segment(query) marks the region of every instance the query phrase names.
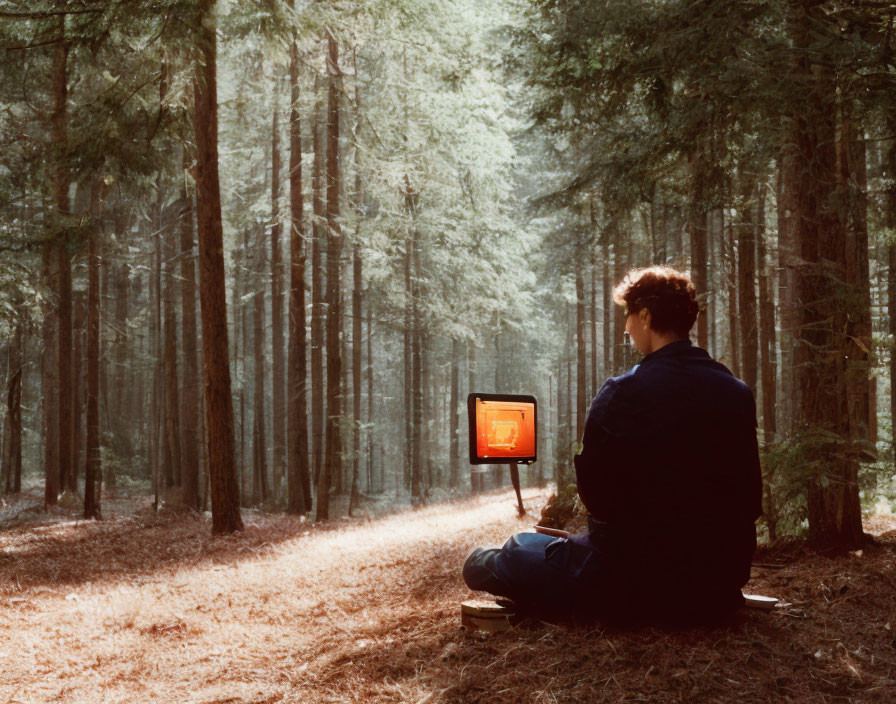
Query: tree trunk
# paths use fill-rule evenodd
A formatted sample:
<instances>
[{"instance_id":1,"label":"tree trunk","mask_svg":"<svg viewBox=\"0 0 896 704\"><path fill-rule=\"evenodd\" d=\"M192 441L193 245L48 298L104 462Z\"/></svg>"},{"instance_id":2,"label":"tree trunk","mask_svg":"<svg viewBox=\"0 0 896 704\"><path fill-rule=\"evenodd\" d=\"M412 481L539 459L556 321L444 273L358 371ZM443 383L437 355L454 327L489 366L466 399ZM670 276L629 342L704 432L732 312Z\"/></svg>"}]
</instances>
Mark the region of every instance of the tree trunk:
<instances>
[{"instance_id":1,"label":"tree trunk","mask_svg":"<svg viewBox=\"0 0 896 704\"><path fill-rule=\"evenodd\" d=\"M797 268L795 235L796 231L796 203L795 198L796 156L793 144L787 144L779 151L776 197L776 207L778 230L778 292L781 359L780 370L780 388L777 412L778 430L785 437L790 435L794 425L797 392L794 380L794 367L796 336L797 297L795 290L796 281L795 274Z\"/></svg>"},{"instance_id":2,"label":"tree trunk","mask_svg":"<svg viewBox=\"0 0 896 704\"><path fill-rule=\"evenodd\" d=\"M254 264L256 292L253 297L254 308L253 315L254 330L253 335L254 384L253 421L253 502L257 505L268 500L267 451L265 424L265 405L266 401L265 388L265 285L261 274L265 267L265 257L264 228L259 225L255 244L256 256Z\"/></svg>"},{"instance_id":3,"label":"tree trunk","mask_svg":"<svg viewBox=\"0 0 896 704\"><path fill-rule=\"evenodd\" d=\"M757 395L758 361L757 357L758 345L757 305L755 283L756 268L755 253L755 181L750 177L741 173L741 207L738 243L738 281L740 337L742 348L742 377L753 393Z\"/></svg>"},{"instance_id":4,"label":"tree trunk","mask_svg":"<svg viewBox=\"0 0 896 704\"><path fill-rule=\"evenodd\" d=\"M84 356L83 339L83 333L86 327L86 298L83 292L75 295L73 303L74 319L73 327L72 348L72 443L71 465L66 475L65 491L76 494L78 490L78 481L80 456L82 445L82 406L81 391L82 361Z\"/></svg>"},{"instance_id":5,"label":"tree trunk","mask_svg":"<svg viewBox=\"0 0 896 704\"><path fill-rule=\"evenodd\" d=\"M324 332L324 288L322 256L321 252L324 239L327 235L326 214L323 194L324 186L325 143L322 138L323 116L322 88L318 78L315 82L316 98L312 128L312 144L314 155L312 177L313 212L311 245L312 249L311 274L312 301L311 314L311 416L313 481L318 482L323 460L324 432L324 387L323 364Z\"/></svg>"},{"instance_id":6,"label":"tree trunk","mask_svg":"<svg viewBox=\"0 0 896 704\"><path fill-rule=\"evenodd\" d=\"M762 411L764 440L767 444L776 440L776 405L777 401L776 386L776 370L777 362L775 332L774 301L771 286L771 279L766 253L765 210L765 183L759 183L756 230L757 262L759 274L759 298L760 360L762 391Z\"/></svg>"},{"instance_id":7,"label":"tree trunk","mask_svg":"<svg viewBox=\"0 0 896 704\"><path fill-rule=\"evenodd\" d=\"M181 455L182 469L182 504L195 510L200 509L199 476L199 446L201 439L198 431L200 423L199 393L198 346L196 319L196 280L194 247L193 194L185 189L182 194L182 207L179 220L180 230L182 333L183 372L182 383L182 451ZM184 146L184 164L187 168L191 165Z\"/></svg>"},{"instance_id":8,"label":"tree trunk","mask_svg":"<svg viewBox=\"0 0 896 704\"><path fill-rule=\"evenodd\" d=\"M414 456L413 443L413 436L415 420L413 416L413 373L414 359L412 355L413 315L413 297L411 269L412 255L412 240L409 234L405 241L404 266L404 314L403 337L403 385L404 451L403 479L405 488L410 491L413 460ZM412 216L412 197L409 191L406 195L406 208L409 220Z\"/></svg>"},{"instance_id":9,"label":"tree trunk","mask_svg":"<svg viewBox=\"0 0 896 704\"><path fill-rule=\"evenodd\" d=\"M891 240L887 246L888 274L887 288L889 347L890 405L891 418L896 418L896 241ZM890 176L885 195L885 222L890 231L896 231L896 173L896 116L890 111L887 115L887 130L891 137L886 159L886 170ZM894 467L896 467L896 423L891 430L891 451Z\"/></svg>"},{"instance_id":10,"label":"tree trunk","mask_svg":"<svg viewBox=\"0 0 896 704\"><path fill-rule=\"evenodd\" d=\"M584 432L585 418L587 411L586 386L586 369L587 365L586 348L585 294L584 287L584 279L581 261L581 256L577 256L575 269L576 297L576 330L577 352L576 411L576 430L575 441L579 442L583 438Z\"/></svg>"},{"instance_id":11,"label":"tree trunk","mask_svg":"<svg viewBox=\"0 0 896 704\"><path fill-rule=\"evenodd\" d=\"M373 314L370 306L368 306L367 345L367 362L366 366L367 382L367 443L368 449L367 468L368 480L367 484L369 493L378 486L374 469L374 445L373 440L374 434L373 429L374 419L373 370L372 339L373 331ZM384 482L378 485L383 486Z\"/></svg>"},{"instance_id":12,"label":"tree trunk","mask_svg":"<svg viewBox=\"0 0 896 704\"><path fill-rule=\"evenodd\" d=\"M419 254L418 234L416 230L416 223L412 221L412 238L411 242L413 262L411 350L413 363L412 380L412 410L413 428L412 441L411 492L412 500L416 503L422 503L424 499L422 480L422 424L424 423L422 378L423 348L421 315L419 306L420 294L419 281L421 273ZM416 214L416 193L414 199L414 214Z\"/></svg>"},{"instance_id":13,"label":"tree trunk","mask_svg":"<svg viewBox=\"0 0 896 704\"><path fill-rule=\"evenodd\" d=\"M614 304L611 309L614 321L613 330L613 374L620 374L625 368L625 313L623 307ZM627 262L622 250L623 238L618 224L614 224L614 244L613 248L614 266L614 285L621 282L627 271Z\"/></svg>"},{"instance_id":14,"label":"tree trunk","mask_svg":"<svg viewBox=\"0 0 896 704\"><path fill-rule=\"evenodd\" d=\"M594 247L592 247L591 251L589 271L590 273L590 309L591 373L589 391L589 396L591 400L596 396L600 383L600 375L598 367L597 306L596 290L597 286L597 274L596 257Z\"/></svg>"},{"instance_id":15,"label":"tree trunk","mask_svg":"<svg viewBox=\"0 0 896 704\"><path fill-rule=\"evenodd\" d=\"M6 405L7 409L6 421L8 430L7 441L3 447L3 465L5 477L4 493L13 493L17 494L21 492L22 444L22 418L21 414L24 361L24 333L21 319L18 319L10 342L8 364Z\"/></svg>"},{"instance_id":16,"label":"tree trunk","mask_svg":"<svg viewBox=\"0 0 896 704\"><path fill-rule=\"evenodd\" d=\"M455 337L452 341L449 416L450 427L449 434L450 461L449 466L449 488L453 490L458 488L459 463L459 380L460 343Z\"/></svg>"},{"instance_id":17,"label":"tree trunk","mask_svg":"<svg viewBox=\"0 0 896 704\"><path fill-rule=\"evenodd\" d=\"M362 357L362 308L361 304L362 266L358 243L353 248L352 333L352 381L353 403L353 445L352 476L350 500L350 508L358 505L360 498L359 477L361 429L361 393L362 381L361 377ZM358 185L356 181L356 198L358 197L357 190Z\"/></svg>"},{"instance_id":18,"label":"tree trunk","mask_svg":"<svg viewBox=\"0 0 896 704\"><path fill-rule=\"evenodd\" d=\"M72 329L72 284L71 263L67 249L67 233L57 237L53 246L54 250L57 288L56 313L56 384L53 389L57 396L55 407L55 438L57 443L56 464L52 471L55 494L67 485L67 478L71 465L71 409L72 391L71 376L72 366L71 351ZM58 36L54 50L52 84L54 103L52 118L52 141L56 155L53 177L54 198L58 216L63 223L70 214L69 186L70 177L66 156L68 142L67 127L67 63L69 47L65 34L65 15L60 15L58 22ZM57 500L56 494L51 498L48 491L45 498L48 504L55 504Z\"/></svg>"},{"instance_id":19,"label":"tree trunk","mask_svg":"<svg viewBox=\"0 0 896 704\"><path fill-rule=\"evenodd\" d=\"M331 34L328 41L328 102L327 109L326 180L327 268L326 298L327 303L326 344L326 401L327 407L325 464L319 476L316 520L326 520L329 516L329 493L331 478L341 476L342 470L341 404L340 387L342 368L342 353L339 337L341 326L340 293L340 270L342 247L339 194L341 180L339 158L339 89L337 83L342 82L338 61L338 44Z\"/></svg>"},{"instance_id":20,"label":"tree trunk","mask_svg":"<svg viewBox=\"0 0 896 704\"><path fill-rule=\"evenodd\" d=\"M839 140L840 196L845 205L846 225L846 282L853 294L848 301L846 387L848 391L852 426L851 436L859 455L866 461L876 460L876 426L877 414L871 403L876 395L871 391L876 381L870 374L871 369L872 329L868 226L867 219L867 169L864 137L853 106L847 97L843 97L843 116Z\"/></svg>"},{"instance_id":21,"label":"tree trunk","mask_svg":"<svg viewBox=\"0 0 896 704\"><path fill-rule=\"evenodd\" d=\"M295 38L290 45L290 166L289 176L291 225L290 230L290 263L288 393L288 461L287 478L288 492L287 511L300 516L310 510L312 500L308 462L308 440L306 394L306 378L305 266L302 173L301 127L299 105L299 61L298 48Z\"/></svg>"},{"instance_id":22,"label":"tree trunk","mask_svg":"<svg viewBox=\"0 0 896 704\"><path fill-rule=\"evenodd\" d=\"M697 299L700 303L700 311L697 317L697 345L706 350L709 345L709 338L706 313L706 300L709 294L707 286L706 247L706 207L703 203L704 193L703 182L705 166L701 158L696 157L692 159L693 181L691 195L690 214L688 220L688 235L690 239L691 251L691 272L694 278L694 285L697 290Z\"/></svg>"},{"instance_id":23,"label":"tree trunk","mask_svg":"<svg viewBox=\"0 0 896 704\"><path fill-rule=\"evenodd\" d=\"M602 248L602 263L601 267L602 287L602 308L604 317L603 330L603 376L609 377L614 369L612 359L612 324L615 313L611 296L612 284L610 280L610 252L609 247L606 243Z\"/></svg>"},{"instance_id":24,"label":"tree trunk","mask_svg":"<svg viewBox=\"0 0 896 704\"><path fill-rule=\"evenodd\" d=\"M279 132L279 108L276 89L274 95L274 108L272 122L271 196L272 204L271 227L271 253L270 257L271 279L271 324L272 346L272 411L271 415L272 435L272 496L274 501L279 501L281 494L281 482L285 471L286 419L284 340L283 311L283 272L280 215L279 211L281 162Z\"/></svg>"},{"instance_id":25,"label":"tree trunk","mask_svg":"<svg viewBox=\"0 0 896 704\"><path fill-rule=\"evenodd\" d=\"M58 320L56 304L52 295L58 288L58 260L53 243L48 243L43 250L43 276L44 286L51 294L44 307L43 343L41 389L45 462L45 507L57 504L59 491L59 433L58 410L59 401L58 388Z\"/></svg>"},{"instance_id":26,"label":"tree trunk","mask_svg":"<svg viewBox=\"0 0 896 704\"><path fill-rule=\"evenodd\" d=\"M846 335L850 307L840 290L846 278L846 233L842 213L837 213L836 123L836 87L829 68L811 65L807 49L813 40L810 23L827 23L820 9L794 2L790 28L797 55L794 78L802 84L794 99L800 101L792 116L792 140L796 148L795 167L796 238L801 263L797 271L800 306L797 375L800 392L800 442L811 471L807 492L810 541L823 548L854 549L864 544L857 477L858 463L850 448L850 422L845 359L851 346Z\"/></svg>"},{"instance_id":27,"label":"tree trunk","mask_svg":"<svg viewBox=\"0 0 896 704\"><path fill-rule=\"evenodd\" d=\"M730 220L726 221L722 213L720 220L720 232L725 251L725 257L728 266L727 277L728 318L729 330L729 366L732 373L737 377L741 377L739 331L737 305L737 256L735 246L735 240Z\"/></svg>"},{"instance_id":28,"label":"tree trunk","mask_svg":"<svg viewBox=\"0 0 896 704\"><path fill-rule=\"evenodd\" d=\"M178 291L175 270L177 230L169 207L162 215L164 247L163 339L164 397L165 409L164 454L166 486L169 490L181 486L181 432L179 395L180 387L177 360L177 338L176 299Z\"/></svg>"},{"instance_id":29,"label":"tree trunk","mask_svg":"<svg viewBox=\"0 0 896 704\"><path fill-rule=\"evenodd\" d=\"M476 360L475 345L472 341L468 343L467 372L468 370L468 393L475 393L476 383ZM482 475L478 467L471 467L470 477L471 479L471 492L475 494L482 492Z\"/></svg>"},{"instance_id":30,"label":"tree trunk","mask_svg":"<svg viewBox=\"0 0 896 704\"><path fill-rule=\"evenodd\" d=\"M194 121L197 150L197 204L199 245L200 301L202 320L203 368L206 416L206 438L208 450L213 533L218 534L242 530L239 502L239 493L236 475L226 307L226 290L218 167L217 131L216 48L216 25L214 17L214 0L200 0L196 40L201 53L200 72L195 85L195 110Z\"/></svg>"},{"instance_id":31,"label":"tree trunk","mask_svg":"<svg viewBox=\"0 0 896 704\"><path fill-rule=\"evenodd\" d=\"M84 505L84 518L89 519L101 519L101 456L99 418L100 367L100 284L101 230L97 218L90 228L88 249L87 338L87 389L86 422L87 427ZM98 216L101 186L96 185L91 209L93 215Z\"/></svg>"}]
</instances>

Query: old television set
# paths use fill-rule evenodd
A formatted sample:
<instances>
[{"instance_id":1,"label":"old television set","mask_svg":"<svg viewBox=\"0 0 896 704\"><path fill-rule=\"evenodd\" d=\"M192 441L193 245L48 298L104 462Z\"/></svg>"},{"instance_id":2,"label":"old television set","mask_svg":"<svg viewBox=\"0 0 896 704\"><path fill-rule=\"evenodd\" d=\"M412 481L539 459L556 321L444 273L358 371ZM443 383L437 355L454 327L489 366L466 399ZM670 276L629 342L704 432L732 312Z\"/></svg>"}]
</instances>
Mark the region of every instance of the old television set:
<instances>
[{"instance_id":1,"label":"old television set","mask_svg":"<svg viewBox=\"0 0 896 704\"><path fill-rule=\"evenodd\" d=\"M537 403L534 396L525 395L470 393L467 400L469 424L469 451L471 464L530 464L535 462L537 457Z\"/></svg>"}]
</instances>

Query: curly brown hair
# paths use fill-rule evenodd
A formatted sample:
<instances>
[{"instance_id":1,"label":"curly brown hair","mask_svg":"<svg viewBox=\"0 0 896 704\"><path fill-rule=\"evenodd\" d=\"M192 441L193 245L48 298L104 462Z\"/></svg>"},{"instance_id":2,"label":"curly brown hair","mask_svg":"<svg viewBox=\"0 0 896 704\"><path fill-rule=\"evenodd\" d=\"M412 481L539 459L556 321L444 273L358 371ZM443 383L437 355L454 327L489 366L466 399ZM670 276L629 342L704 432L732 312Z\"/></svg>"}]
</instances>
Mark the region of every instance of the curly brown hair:
<instances>
[{"instance_id":1,"label":"curly brown hair","mask_svg":"<svg viewBox=\"0 0 896 704\"><path fill-rule=\"evenodd\" d=\"M651 314L650 328L660 333L671 332L681 337L687 337L696 320L699 310L695 287L688 274L665 266L653 266L645 268L631 270L613 290L613 301L624 307L627 316L646 308Z\"/></svg>"}]
</instances>

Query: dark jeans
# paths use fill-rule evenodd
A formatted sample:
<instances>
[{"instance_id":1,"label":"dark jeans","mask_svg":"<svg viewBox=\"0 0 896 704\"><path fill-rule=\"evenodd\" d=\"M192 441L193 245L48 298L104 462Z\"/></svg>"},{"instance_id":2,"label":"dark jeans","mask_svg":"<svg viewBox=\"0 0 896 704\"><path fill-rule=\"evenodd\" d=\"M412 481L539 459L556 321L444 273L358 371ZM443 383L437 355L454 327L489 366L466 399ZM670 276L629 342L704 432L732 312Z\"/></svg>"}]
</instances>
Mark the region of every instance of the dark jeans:
<instances>
[{"instance_id":1,"label":"dark jeans","mask_svg":"<svg viewBox=\"0 0 896 704\"><path fill-rule=\"evenodd\" d=\"M488 592L514 601L521 609L537 615L574 620L592 620L601 616L601 607L609 604L607 589L609 581L604 557L590 542L587 535L572 536L568 539L551 537L536 533L519 533L509 538L501 549L476 548L470 553L463 567L463 578L470 589Z\"/></svg>"}]
</instances>

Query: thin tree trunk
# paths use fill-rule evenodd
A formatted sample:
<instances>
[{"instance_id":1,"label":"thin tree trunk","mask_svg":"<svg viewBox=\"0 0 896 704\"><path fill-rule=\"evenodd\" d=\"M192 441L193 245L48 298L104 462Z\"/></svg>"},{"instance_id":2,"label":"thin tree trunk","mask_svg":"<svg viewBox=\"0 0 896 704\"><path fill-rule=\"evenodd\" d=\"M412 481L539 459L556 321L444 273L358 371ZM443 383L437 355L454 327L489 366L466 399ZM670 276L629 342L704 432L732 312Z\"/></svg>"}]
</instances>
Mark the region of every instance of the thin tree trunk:
<instances>
[{"instance_id":1,"label":"thin tree trunk","mask_svg":"<svg viewBox=\"0 0 896 704\"><path fill-rule=\"evenodd\" d=\"M759 274L760 360L762 387L762 408L764 439L767 444L776 440L776 405L777 401L776 384L776 358L774 304L766 248L765 215L765 184L761 183L758 190L757 218L756 227L757 263Z\"/></svg>"},{"instance_id":2,"label":"thin tree trunk","mask_svg":"<svg viewBox=\"0 0 896 704\"><path fill-rule=\"evenodd\" d=\"M101 519L101 460L99 416L100 368L100 282L101 230L97 221L91 228L89 236L88 268L87 319L87 390L86 421L87 429L84 507L84 517L88 519ZM92 214L97 215L101 198L99 181L94 187L94 193L92 199Z\"/></svg>"},{"instance_id":3,"label":"thin tree trunk","mask_svg":"<svg viewBox=\"0 0 896 704\"><path fill-rule=\"evenodd\" d=\"M195 85L195 111L194 120L197 149L197 204L199 244L200 301L202 318L203 367L213 533L218 534L242 530L236 472L226 310L226 291L218 166L217 131L216 48L216 24L214 20L214 0L200 0L196 40L201 53L201 69Z\"/></svg>"},{"instance_id":4,"label":"thin tree trunk","mask_svg":"<svg viewBox=\"0 0 896 704\"><path fill-rule=\"evenodd\" d=\"M757 305L755 287L756 264L755 257L755 204L754 197L756 189L754 179L741 173L741 209L738 244L738 278L740 338L742 347L742 377L753 393L757 395L758 361L757 356L758 344Z\"/></svg>"},{"instance_id":5,"label":"thin tree trunk","mask_svg":"<svg viewBox=\"0 0 896 704\"><path fill-rule=\"evenodd\" d=\"M5 484L3 493L13 493L17 494L21 492L22 443L22 418L21 414L24 361L24 334L21 319L17 319L9 348L6 403L7 409L6 419L8 432L7 441L3 447L3 463Z\"/></svg>"},{"instance_id":6,"label":"thin tree trunk","mask_svg":"<svg viewBox=\"0 0 896 704\"><path fill-rule=\"evenodd\" d=\"M51 297L44 307L42 370L41 385L45 471L45 507L57 505L59 490L59 429L58 414L59 396L57 392L58 386L58 343L58 318L55 300ZM45 287L50 293L58 290L58 260L54 246L51 242L43 248L43 278Z\"/></svg>"},{"instance_id":7,"label":"thin tree trunk","mask_svg":"<svg viewBox=\"0 0 896 704\"><path fill-rule=\"evenodd\" d=\"M720 231L725 248L725 256L728 265L727 280L729 337L729 352L730 356L729 365L732 372L737 377L741 377L740 358L740 350L738 320L737 303L737 262L734 236L730 222L725 222L723 214L720 220Z\"/></svg>"},{"instance_id":8,"label":"thin tree trunk","mask_svg":"<svg viewBox=\"0 0 896 704\"><path fill-rule=\"evenodd\" d=\"M56 310L56 384L53 389L57 396L55 407L55 416L52 420L56 425L55 438L58 445L53 481L55 492L51 498L49 490L45 497L48 504L56 504L58 491L67 485L67 478L71 465L71 409L72 387L71 383L72 295L71 263L67 250L67 235L63 234L56 239L54 246L57 291ZM69 46L65 31L65 15L60 15L58 22L58 36L54 50L52 84L54 100L54 108L52 116L52 142L57 155L53 176L53 190L57 214L63 221L71 212L69 194L70 174L65 158L68 143L67 124L67 75Z\"/></svg>"},{"instance_id":9,"label":"thin tree trunk","mask_svg":"<svg viewBox=\"0 0 896 704\"><path fill-rule=\"evenodd\" d=\"M614 369L612 359L612 325L614 313L611 295L612 284L610 280L610 254L609 247L606 243L602 248L601 276L602 280L602 306L604 321L602 328L603 342L603 375L609 377Z\"/></svg>"},{"instance_id":10,"label":"thin tree trunk","mask_svg":"<svg viewBox=\"0 0 896 704\"><path fill-rule=\"evenodd\" d=\"M82 445L82 406L81 391L82 361L84 356L83 339L83 333L86 327L86 298L83 293L75 294L74 303L74 322L72 343L72 462L66 476L67 480L64 489L73 494L77 494L78 486L79 464Z\"/></svg>"},{"instance_id":11,"label":"thin tree trunk","mask_svg":"<svg viewBox=\"0 0 896 704\"><path fill-rule=\"evenodd\" d=\"M779 151L778 162L776 205L778 236L778 289L781 360L780 369L780 389L777 416L778 431L785 437L791 434L796 406L796 387L794 381L794 368L796 333L797 298L795 293L796 247L795 239L796 225L796 203L794 195L796 156L792 145L787 145Z\"/></svg>"},{"instance_id":12,"label":"thin tree trunk","mask_svg":"<svg viewBox=\"0 0 896 704\"><path fill-rule=\"evenodd\" d=\"M368 427L367 434L368 456L367 460L368 492L372 492L376 486L374 466L373 424L374 412L373 377L373 362L372 347L373 325L373 313L368 305L367 346L367 363L366 367L367 395L367 423Z\"/></svg>"},{"instance_id":13,"label":"thin tree trunk","mask_svg":"<svg viewBox=\"0 0 896 704\"><path fill-rule=\"evenodd\" d=\"M597 306L597 299L596 295L597 283L597 275L596 256L594 247L592 245L589 270L590 274L590 311L591 373L589 391L589 398L596 396L600 381L600 375L598 367Z\"/></svg>"},{"instance_id":14,"label":"thin tree trunk","mask_svg":"<svg viewBox=\"0 0 896 704\"><path fill-rule=\"evenodd\" d=\"M177 247L175 241L178 237L170 208L162 216L164 251L163 334L164 344L163 360L164 376L165 422L164 447L166 485L169 490L181 485L181 433L179 391L180 387L177 360L177 325L175 300L179 291L174 271Z\"/></svg>"},{"instance_id":15,"label":"thin tree trunk","mask_svg":"<svg viewBox=\"0 0 896 704\"><path fill-rule=\"evenodd\" d=\"M254 330L253 335L254 384L253 423L253 502L257 505L268 500L267 455L267 448L265 426L265 405L266 401L265 388L265 287L261 273L265 268L265 244L263 240L264 228L259 226L255 247L256 257L254 264L256 292L253 297L254 308L253 315Z\"/></svg>"},{"instance_id":16,"label":"thin tree trunk","mask_svg":"<svg viewBox=\"0 0 896 704\"><path fill-rule=\"evenodd\" d=\"M613 330L613 374L620 374L625 368L625 315L623 308L617 305L612 305L612 313L614 321ZM627 271L627 262L622 250L623 237L618 224L614 224L614 253L614 285L622 281Z\"/></svg>"},{"instance_id":17,"label":"thin tree trunk","mask_svg":"<svg viewBox=\"0 0 896 704\"><path fill-rule=\"evenodd\" d=\"M342 370L342 352L339 339L341 324L340 295L340 267L343 241L341 229L339 194L341 180L339 158L339 88L337 84L342 82L338 61L338 44L331 34L328 41L328 88L326 160L327 164L326 182L327 268L326 380L326 400L327 408L325 465L322 469L318 484L317 521L329 518L329 493L331 478L342 475L342 455L340 382Z\"/></svg>"},{"instance_id":18,"label":"thin tree trunk","mask_svg":"<svg viewBox=\"0 0 896 704\"><path fill-rule=\"evenodd\" d=\"M322 88L318 78L315 82L316 99L312 127L312 145L314 155L312 177L312 197L313 201L311 275L312 303L311 312L311 423L313 476L316 484L319 480L323 459L324 433L324 383L323 368L324 334L324 289L322 255L322 245L327 232L325 203L323 198L324 184L325 143L322 138L323 116Z\"/></svg>"},{"instance_id":19,"label":"thin tree trunk","mask_svg":"<svg viewBox=\"0 0 896 704\"><path fill-rule=\"evenodd\" d=\"M182 330L183 375L182 380L182 454L182 504L195 510L200 509L199 476L199 446L201 439L198 431L200 422L198 351L196 316L196 280L194 247L193 194L184 188L179 222L180 231ZM184 167L191 166L187 150L184 146Z\"/></svg>"},{"instance_id":20,"label":"thin tree trunk","mask_svg":"<svg viewBox=\"0 0 896 704\"><path fill-rule=\"evenodd\" d=\"M576 330L577 354L576 409L576 433L575 437L576 443L583 438L584 432L585 418L587 411L586 369L587 365L586 348L585 293L581 257L577 256L575 269L576 285Z\"/></svg>"},{"instance_id":21,"label":"thin tree trunk","mask_svg":"<svg viewBox=\"0 0 896 704\"><path fill-rule=\"evenodd\" d=\"M890 335L889 356L890 395L890 406L891 418L896 418L896 241L891 240L887 246L888 275L887 286L888 330ZM887 227L896 232L896 179L891 178L886 188L885 199L885 220ZM896 136L890 140L886 158L886 168L889 174L896 174ZM896 472L896 422L891 428L891 453L893 458L894 472ZM886 124L889 135L896 135L896 117L891 110L887 116Z\"/></svg>"},{"instance_id":22,"label":"thin tree trunk","mask_svg":"<svg viewBox=\"0 0 896 704\"><path fill-rule=\"evenodd\" d=\"M279 210L281 161L279 131L279 103L275 81L274 100L274 108L272 120L271 197L272 204L270 269L271 273L271 325L272 347L272 410L271 414L272 460L271 466L272 486L272 500L280 501L282 479L285 470L286 416L283 305L283 271L280 214Z\"/></svg>"},{"instance_id":23,"label":"thin tree trunk","mask_svg":"<svg viewBox=\"0 0 896 704\"><path fill-rule=\"evenodd\" d=\"M455 490L458 486L459 464L459 375L460 353L460 342L454 337L452 341L449 416L450 427L449 432L450 461L449 466L449 488Z\"/></svg>"},{"instance_id":24,"label":"thin tree trunk","mask_svg":"<svg viewBox=\"0 0 896 704\"><path fill-rule=\"evenodd\" d=\"M700 311L697 318L697 345L706 350L708 346L708 334L707 315L705 303L708 295L707 244L707 212L704 204L703 173L704 166L701 158L694 158L692 166L694 173L694 182L692 189L689 221L688 226L691 256L691 269L698 298L701 302Z\"/></svg>"},{"instance_id":25,"label":"thin tree trunk","mask_svg":"<svg viewBox=\"0 0 896 704\"><path fill-rule=\"evenodd\" d=\"M362 266L358 243L353 248L352 333L352 380L353 402L353 447L352 476L350 500L350 508L358 505L360 498L359 477L361 429L361 394L362 380L361 376L362 360L362 307L361 302ZM359 176L356 182L356 198L359 185Z\"/></svg>"},{"instance_id":26,"label":"thin tree trunk","mask_svg":"<svg viewBox=\"0 0 896 704\"><path fill-rule=\"evenodd\" d=\"M290 230L289 354L288 363L288 461L287 478L288 492L287 511L300 516L310 510L312 499L308 461L307 394L305 292L305 271L301 131L299 103L299 57L295 38L290 45L290 157L289 176L291 225Z\"/></svg>"}]
</instances>

